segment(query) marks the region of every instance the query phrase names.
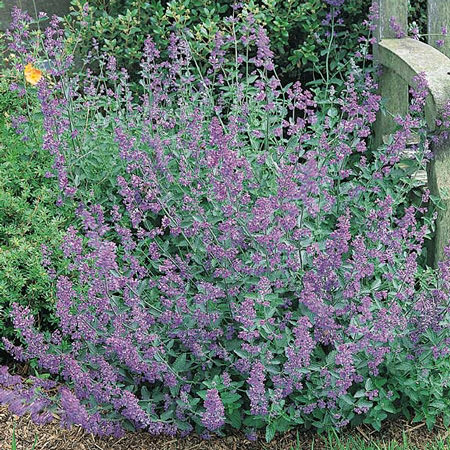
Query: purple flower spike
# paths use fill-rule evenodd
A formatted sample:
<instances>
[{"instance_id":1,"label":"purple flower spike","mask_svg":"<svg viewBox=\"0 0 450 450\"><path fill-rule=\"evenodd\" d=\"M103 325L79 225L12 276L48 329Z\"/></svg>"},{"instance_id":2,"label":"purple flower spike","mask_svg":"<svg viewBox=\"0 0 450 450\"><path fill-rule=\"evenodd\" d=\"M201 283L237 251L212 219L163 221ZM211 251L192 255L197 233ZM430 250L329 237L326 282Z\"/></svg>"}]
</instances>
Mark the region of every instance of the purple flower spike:
<instances>
[{"instance_id":1,"label":"purple flower spike","mask_svg":"<svg viewBox=\"0 0 450 450\"><path fill-rule=\"evenodd\" d=\"M202 416L202 424L210 431L216 431L224 425L225 421L225 413L223 404L221 400L217 389L208 389L204 403L205 411Z\"/></svg>"}]
</instances>

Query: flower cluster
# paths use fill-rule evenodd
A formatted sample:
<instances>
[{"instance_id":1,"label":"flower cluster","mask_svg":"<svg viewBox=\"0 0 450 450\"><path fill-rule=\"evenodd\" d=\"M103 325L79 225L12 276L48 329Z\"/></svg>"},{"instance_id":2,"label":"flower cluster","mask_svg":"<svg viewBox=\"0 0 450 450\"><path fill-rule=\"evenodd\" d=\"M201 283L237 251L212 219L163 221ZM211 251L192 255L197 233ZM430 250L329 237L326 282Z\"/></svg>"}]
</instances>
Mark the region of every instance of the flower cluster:
<instances>
[{"instance_id":1,"label":"flower cluster","mask_svg":"<svg viewBox=\"0 0 450 450\"><path fill-rule=\"evenodd\" d=\"M391 17L389 23L391 31L394 33L395 37L399 39L402 38L406 37L406 33L401 24L397 22L396 18L395 17Z\"/></svg>"},{"instance_id":2,"label":"flower cluster","mask_svg":"<svg viewBox=\"0 0 450 450\"><path fill-rule=\"evenodd\" d=\"M202 416L202 424L210 431L214 431L219 429L225 424L224 408L219 395L217 389L211 389L207 391L206 398L204 403L205 411Z\"/></svg>"}]
</instances>

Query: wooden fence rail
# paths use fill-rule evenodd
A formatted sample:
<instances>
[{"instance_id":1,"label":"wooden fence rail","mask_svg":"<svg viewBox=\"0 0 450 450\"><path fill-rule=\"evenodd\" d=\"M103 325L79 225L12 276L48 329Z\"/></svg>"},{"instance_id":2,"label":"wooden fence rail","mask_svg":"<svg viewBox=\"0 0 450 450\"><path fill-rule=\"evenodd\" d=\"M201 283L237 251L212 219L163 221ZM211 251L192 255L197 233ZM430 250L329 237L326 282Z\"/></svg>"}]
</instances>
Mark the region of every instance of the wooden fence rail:
<instances>
[{"instance_id":1,"label":"wooden fence rail","mask_svg":"<svg viewBox=\"0 0 450 450\"><path fill-rule=\"evenodd\" d=\"M379 113L375 130L377 144L382 143L384 137L394 131L395 125L392 117L398 114L404 114L408 111L409 97L409 88L415 75L424 73L428 83L429 91L425 111L427 125L432 132L435 128L436 118L440 116L450 98L450 34L443 46L437 48L436 40L442 38L442 27L446 25L450 29L450 0L428 0L428 44L407 37L398 39L390 24L392 16L401 29L407 31L408 23L408 0L378 0L380 17L377 32L378 43L374 50L376 62L382 65L382 73L379 85L381 94L386 104L387 114ZM439 212L434 241L430 248L429 262L434 266L443 256L443 250L450 240L450 195L445 194L446 189L450 193L450 141L439 145L433 144L434 159L427 168L427 183L432 195L441 195L446 209Z\"/></svg>"}]
</instances>

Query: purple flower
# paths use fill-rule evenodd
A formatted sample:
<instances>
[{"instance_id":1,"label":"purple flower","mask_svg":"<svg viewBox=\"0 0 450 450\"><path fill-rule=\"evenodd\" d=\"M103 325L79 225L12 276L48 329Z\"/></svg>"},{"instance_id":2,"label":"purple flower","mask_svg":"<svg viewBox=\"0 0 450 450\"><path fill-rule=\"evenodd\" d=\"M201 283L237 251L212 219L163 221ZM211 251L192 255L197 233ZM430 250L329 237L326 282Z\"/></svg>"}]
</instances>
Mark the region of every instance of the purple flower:
<instances>
[{"instance_id":1,"label":"purple flower","mask_svg":"<svg viewBox=\"0 0 450 450\"><path fill-rule=\"evenodd\" d=\"M397 21L395 17L391 17L389 22L390 28L394 33L396 38L403 38L406 36L406 32L405 31L402 27Z\"/></svg>"},{"instance_id":2,"label":"purple flower","mask_svg":"<svg viewBox=\"0 0 450 450\"><path fill-rule=\"evenodd\" d=\"M265 371L264 367L261 362L257 361L253 364L250 372L250 376L247 381L249 388L247 394L250 400L250 408L251 414L256 415L264 415L268 414L268 401L266 397L266 392L264 383L265 379Z\"/></svg>"},{"instance_id":3,"label":"purple flower","mask_svg":"<svg viewBox=\"0 0 450 450\"><path fill-rule=\"evenodd\" d=\"M225 410L217 389L209 389L206 394L206 397L204 403L205 410L202 415L202 424L210 431L216 431L224 425L225 421Z\"/></svg>"},{"instance_id":4,"label":"purple flower","mask_svg":"<svg viewBox=\"0 0 450 450\"><path fill-rule=\"evenodd\" d=\"M297 325L293 330L295 338L293 345L287 348L286 351L287 360L284 366L284 372L289 375L297 379L301 378L301 370L309 365L311 353L315 347L315 344L308 330L313 326L306 317L303 317L298 320Z\"/></svg>"},{"instance_id":5,"label":"purple flower","mask_svg":"<svg viewBox=\"0 0 450 450\"><path fill-rule=\"evenodd\" d=\"M340 7L344 4L345 0L324 0L327 4L333 7L339 8Z\"/></svg>"}]
</instances>

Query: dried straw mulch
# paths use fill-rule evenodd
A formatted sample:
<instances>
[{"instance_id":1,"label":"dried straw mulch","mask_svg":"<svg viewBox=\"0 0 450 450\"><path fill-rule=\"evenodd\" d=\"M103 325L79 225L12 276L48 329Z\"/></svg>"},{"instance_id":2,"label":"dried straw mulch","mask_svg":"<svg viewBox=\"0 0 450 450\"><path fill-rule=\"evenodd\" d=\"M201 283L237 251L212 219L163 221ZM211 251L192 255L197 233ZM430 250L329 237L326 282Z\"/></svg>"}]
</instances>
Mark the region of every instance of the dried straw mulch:
<instances>
[{"instance_id":1,"label":"dried straw mulch","mask_svg":"<svg viewBox=\"0 0 450 450\"><path fill-rule=\"evenodd\" d=\"M37 436L36 450L149 450L238 450L269 449L278 450L291 449L295 444L294 434L286 435L270 444L263 442L250 442L243 436L229 436L225 438L219 438L208 440L203 440L195 436L182 439L178 439L167 437L153 437L147 433L128 433L120 438L100 438L84 432L80 427L74 426L69 429L62 429L56 421L46 425L34 425L28 415L20 417L10 414L7 407L0 405L0 450L11 450L13 428L15 427L17 450L30 450Z\"/></svg>"}]
</instances>

